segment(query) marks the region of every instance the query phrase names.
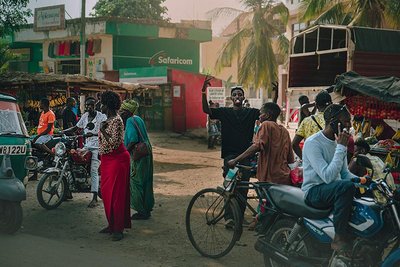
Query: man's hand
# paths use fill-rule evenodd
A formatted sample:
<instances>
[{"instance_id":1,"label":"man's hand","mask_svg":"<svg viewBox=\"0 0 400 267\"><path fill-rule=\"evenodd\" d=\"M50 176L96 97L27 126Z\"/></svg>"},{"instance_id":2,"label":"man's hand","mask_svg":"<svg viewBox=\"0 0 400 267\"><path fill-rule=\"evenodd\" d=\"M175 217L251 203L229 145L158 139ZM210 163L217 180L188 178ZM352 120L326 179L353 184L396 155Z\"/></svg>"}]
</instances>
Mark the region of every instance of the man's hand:
<instances>
[{"instance_id":1,"label":"man's hand","mask_svg":"<svg viewBox=\"0 0 400 267\"><path fill-rule=\"evenodd\" d=\"M339 134L337 135L335 135L337 143L342 145L346 147L347 147L350 136L350 135L346 129L343 130L345 131L341 131L340 124L339 122L338 128Z\"/></svg>"},{"instance_id":2,"label":"man's hand","mask_svg":"<svg viewBox=\"0 0 400 267\"><path fill-rule=\"evenodd\" d=\"M34 138L32 141L32 144L36 144L35 143L40 136L38 135L35 137Z\"/></svg>"},{"instance_id":3,"label":"man's hand","mask_svg":"<svg viewBox=\"0 0 400 267\"><path fill-rule=\"evenodd\" d=\"M211 84L210 82L213 78L214 77L210 76L207 75L205 79L202 87L202 91L203 93L206 92L207 86L208 88Z\"/></svg>"},{"instance_id":4,"label":"man's hand","mask_svg":"<svg viewBox=\"0 0 400 267\"><path fill-rule=\"evenodd\" d=\"M227 163L227 166L232 169L233 168L236 166L237 162L237 160L235 159L231 159L233 160L229 160Z\"/></svg>"}]
</instances>

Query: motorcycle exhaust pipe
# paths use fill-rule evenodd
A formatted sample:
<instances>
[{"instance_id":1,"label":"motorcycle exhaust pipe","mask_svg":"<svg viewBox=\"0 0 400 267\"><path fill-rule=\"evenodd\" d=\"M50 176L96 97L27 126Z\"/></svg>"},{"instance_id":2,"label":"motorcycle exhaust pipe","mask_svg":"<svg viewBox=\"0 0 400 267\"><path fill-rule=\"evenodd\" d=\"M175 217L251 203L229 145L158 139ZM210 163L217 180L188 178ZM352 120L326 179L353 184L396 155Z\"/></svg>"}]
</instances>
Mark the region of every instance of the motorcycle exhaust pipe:
<instances>
[{"instance_id":1,"label":"motorcycle exhaust pipe","mask_svg":"<svg viewBox=\"0 0 400 267\"><path fill-rule=\"evenodd\" d=\"M283 264L286 264L290 266L297 267L314 267L315 265L309 263L295 257L282 252L274 246L270 244L264 240L260 238L258 238L255 244L255 249L259 252L266 254L273 259Z\"/></svg>"}]
</instances>

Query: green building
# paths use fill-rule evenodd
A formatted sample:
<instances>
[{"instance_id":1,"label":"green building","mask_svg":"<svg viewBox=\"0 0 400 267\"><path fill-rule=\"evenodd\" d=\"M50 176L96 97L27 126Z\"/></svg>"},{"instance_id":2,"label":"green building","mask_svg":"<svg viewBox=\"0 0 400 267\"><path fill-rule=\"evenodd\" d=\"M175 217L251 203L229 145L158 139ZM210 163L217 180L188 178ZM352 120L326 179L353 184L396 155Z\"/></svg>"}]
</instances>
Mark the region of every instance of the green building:
<instances>
[{"instance_id":1,"label":"green building","mask_svg":"<svg viewBox=\"0 0 400 267\"><path fill-rule=\"evenodd\" d=\"M211 41L211 31L209 22L195 21L190 21L179 23L172 23L158 22L152 24L138 20L131 20L115 18L86 18L86 75L103 78L104 72L130 68L161 66L193 72L199 72L200 60L200 42ZM74 19L65 21L65 28L50 30L42 30L35 28L32 23L12 36L12 47L15 53L22 55L18 61L11 64L12 70L30 72L40 72L66 74L76 74L80 72L79 48L80 19Z\"/></svg>"}]
</instances>

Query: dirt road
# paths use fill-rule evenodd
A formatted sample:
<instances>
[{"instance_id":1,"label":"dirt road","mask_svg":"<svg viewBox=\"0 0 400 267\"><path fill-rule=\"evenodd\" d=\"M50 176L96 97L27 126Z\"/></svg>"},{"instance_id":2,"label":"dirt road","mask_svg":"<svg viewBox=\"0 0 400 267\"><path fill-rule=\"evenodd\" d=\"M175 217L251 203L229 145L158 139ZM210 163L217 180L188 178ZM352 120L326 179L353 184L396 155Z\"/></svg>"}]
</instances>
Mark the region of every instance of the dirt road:
<instances>
[{"instance_id":1,"label":"dirt road","mask_svg":"<svg viewBox=\"0 0 400 267\"><path fill-rule=\"evenodd\" d=\"M4 267L15 266L27 266L31 267L42 266L163 266L263 266L262 256L254 250L255 237L253 232L245 230L239 246L235 246L230 254L221 259L213 260L202 257L196 252L189 242L186 234L184 217L187 206L192 196L201 189L207 187L215 187L222 184L220 150L207 150L205 140L187 138L167 133L149 134L154 147L155 173L154 184L156 203L151 219L147 221L133 221L132 229L126 231L124 240L117 242L112 242L109 236L97 233L107 224L102 205L92 209L86 208L91 196L87 194L75 194L73 201L64 202L58 209L51 211L45 211L37 202L35 192L37 182L29 182L28 187L28 200L23 202L24 216L23 227L15 236L6 236L0 235L0 266Z\"/></svg>"}]
</instances>

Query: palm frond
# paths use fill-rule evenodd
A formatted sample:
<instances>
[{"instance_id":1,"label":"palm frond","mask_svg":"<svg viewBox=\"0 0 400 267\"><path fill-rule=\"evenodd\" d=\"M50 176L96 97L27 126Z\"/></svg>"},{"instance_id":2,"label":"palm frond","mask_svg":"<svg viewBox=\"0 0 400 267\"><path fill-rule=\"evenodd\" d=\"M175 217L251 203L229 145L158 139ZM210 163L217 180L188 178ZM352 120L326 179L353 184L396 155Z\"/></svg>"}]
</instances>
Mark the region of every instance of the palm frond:
<instances>
[{"instance_id":1,"label":"palm frond","mask_svg":"<svg viewBox=\"0 0 400 267\"><path fill-rule=\"evenodd\" d=\"M277 37L278 44L278 50L279 54L280 54L286 57L288 55L289 51L289 41L287 37L283 34L282 34Z\"/></svg>"},{"instance_id":2,"label":"palm frond","mask_svg":"<svg viewBox=\"0 0 400 267\"><path fill-rule=\"evenodd\" d=\"M277 5L272 7L271 12L271 14L276 15L278 15L280 21L285 25L288 23L289 17L289 11L287 7L282 3L281 3Z\"/></svg>"},{"instance_id":3,"label":"palm frond","mask_svg":"<svg viewBox=\"0 0 400 267\"><path fill-rule=\"evenodd\" d=\"M241 30L237 33L231 37L229 39L224 45L220 51L217 59L215 65L216 72L219 73L223 67L225 60L232 61L234 57L239 55L243 43L244 43L245 39L250 37L252 33L251 27L250 29L246 27Z\"/></svg>"},{"instance_id":4,"label":"palm frond","mask_svg":"<svg viewBox=\"0 0 400 267\"><path fill-rule=\"evenodd\" d=\"M340 2L335 4L328 9L327 9L323 12L315 19L316 23L322 23L337 24L341 24L346 16L347 15L344 8L343 3Z\"/></svg>"},{"instance_id":5,"label":"palm frond","mask_svg":"<svg viewBox=\"0 0 400 267\"><path fill-rule=\"evenodd\" d=\"M209 19L214 20L218 18L225 17L230 17L228 18L236 17L241 14L245 12L245 11L233 8L227 7L223 7L219 8L215 8L206 12L206 17Z\"/></svg>"},{"instance_id":6,"label":"palm frond","mask_svg":"<svg viewBox=\"0 0 400 267\"><path fill-rule=\"evenodd\" d=\"M322 13L326 11L330 7L332 0L303 0L300 7L301 19L303 21L308 21L313 20L317 17Z\"/></svg>"}]
</instances>

